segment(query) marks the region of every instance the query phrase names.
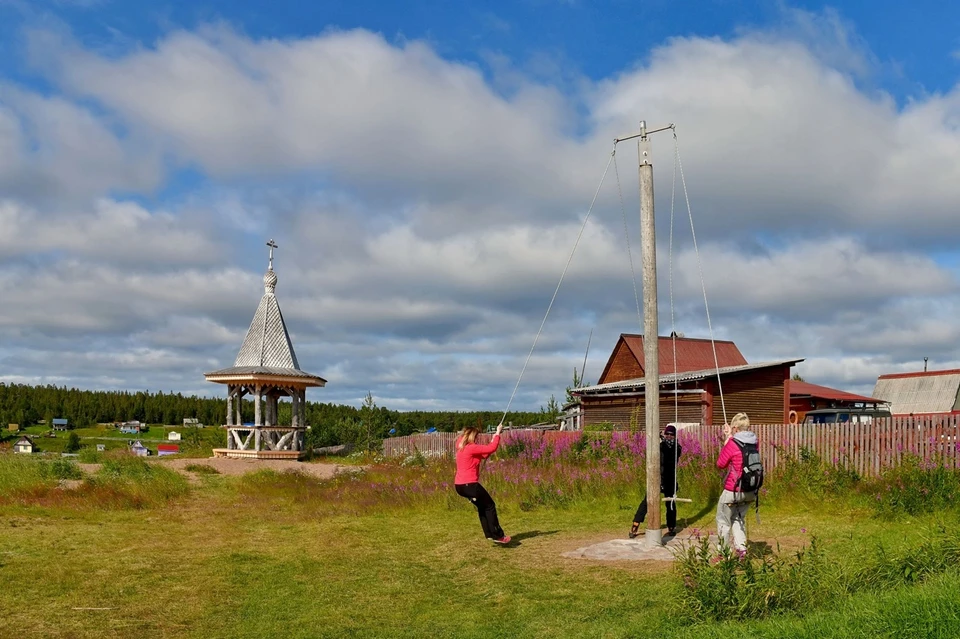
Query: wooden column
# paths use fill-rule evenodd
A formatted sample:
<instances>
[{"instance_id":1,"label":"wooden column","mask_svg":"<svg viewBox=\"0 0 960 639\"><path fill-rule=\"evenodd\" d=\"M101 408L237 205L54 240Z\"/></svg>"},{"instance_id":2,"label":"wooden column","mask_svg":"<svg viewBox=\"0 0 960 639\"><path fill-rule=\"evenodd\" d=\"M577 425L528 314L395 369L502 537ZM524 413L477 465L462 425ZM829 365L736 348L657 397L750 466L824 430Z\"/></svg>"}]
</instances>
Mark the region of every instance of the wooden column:
<instances>
[{"instance_id":1,"label":"wooden column","mask_svg":"<svg viewBox=\"0 0 960 639\"><path fill-rule=\"evenodd\" d=\"M305 427L306 423L305 414L305 395L306 389L302 388L298 390L300 395L299 400L299 412L300 416L298 422L298 426Z\"/></svg>"},{"instance_id":2,"label":"wooden column","mask_svg":"<svg viewBox=\"0 0 960 639\"><path fill-rule=\"evenodd\" d=\"M230 426L234 424L233 417L233 398L234 388L232 385L228 385L227 406L226 425Z\"/></svg>"},{"instance_id":3,"label":"wooden column","mask_svg":"<svg viewBox=\"0 0 960 639\"><path fill-rule=\"evenodd\" d=\"M262 388L259 384L254 387L254 412L255 416L254 421L254 425L258 427L263 425L262 418L261 400L262 398Z\"/></svg>"},{"instance_id":4,"label":"wooden column","mask_svg":"<svg viewBox=\"0 0 960 639\"><path fill-rule=\"evenodd\" d=\"M240 386L236 386L236 404L235 408L236 414L235 418L234 425L242 425L243 421L242 416L242 398L244 394L244 389Z\"/></svg>"},{"instance_id":5,"label":"wooden column","mask_svg":"<svg viewBox=\"0 0 960 639\"><path fill-rule=\"evenodd\" d=\"M292 402L291 411L291 426L296 428L299 424L298 416L299 408L299 389L293 388L290 394Z\"/></svg>"}]
</instances>

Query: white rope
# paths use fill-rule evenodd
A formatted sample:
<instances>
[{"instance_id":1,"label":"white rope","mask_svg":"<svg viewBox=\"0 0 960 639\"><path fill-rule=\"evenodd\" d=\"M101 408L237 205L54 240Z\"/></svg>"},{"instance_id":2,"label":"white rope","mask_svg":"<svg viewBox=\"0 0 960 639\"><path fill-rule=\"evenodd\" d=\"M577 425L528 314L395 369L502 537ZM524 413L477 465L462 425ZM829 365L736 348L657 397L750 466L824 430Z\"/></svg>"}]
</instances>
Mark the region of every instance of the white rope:
<instances>
[{"instance_id":1,"label":"white rope","mask_svg":"<svg viewBox=\"0 0 960 639\"><path fill-rule=\"evenodd\" d=\"M566 273L571 263L597 199L610 165L614 158L616 149L616 142L614 147L585 217L581 226L572 250L566 263L555 291L552 297L533 343L522 368L516 384L514 388L500 422L501 423L505 420L516 394L527 366L531 358L550 312L558 294Z\"/></svg>"},{"instance_id":2,"label":"white rope","mask_svg":"<svg viewBox=\"0 0 960 639\"><path fill-rule=\"evenodd\" d=\"M642 327L643 324L640 304L633 261L628 228L617 163L615 155L616 151L616 142L614 148L614 165L618 192L624 228L624 235L630 270L637 311L638 325Z\"/></svg>"},{"instance_id":3,"label":"white rope","mask_svg":"<svg viewBox=\"0 0 960 639\"><path fill-rule=\"evenodd\" d=\"M680 175L691 229L693 244L696 256L708 327L717 376L718 392L721 402L724 424L728 423L723 392L718 359L706 291L701 260L695 233L692 211L681 160L677 133L674 127L673 134L675 145L675 152L676 164L679 168Z\"/></svg>"},{"instance_id":4,"label":"white rope","mask_svg":"<svg viewBox=\"0 0 960 639\"><path fill-rule=\"evenodd\" d=\"M673 255L674 221L676 186L677 164L678 157L675 152L675 158L672 182L668 254L668 273L670 308L671 324L671 339L673 352L674 374L674 401L675 415L674 424L679 423L679 395L676 347L676 332L673 279ZM674 487L673 495L676 500L678 491L677 469L679 454L679 432L674 443ZM674 501L674 508L676 508L676 501Z\"/></svg>"}]
</instances>

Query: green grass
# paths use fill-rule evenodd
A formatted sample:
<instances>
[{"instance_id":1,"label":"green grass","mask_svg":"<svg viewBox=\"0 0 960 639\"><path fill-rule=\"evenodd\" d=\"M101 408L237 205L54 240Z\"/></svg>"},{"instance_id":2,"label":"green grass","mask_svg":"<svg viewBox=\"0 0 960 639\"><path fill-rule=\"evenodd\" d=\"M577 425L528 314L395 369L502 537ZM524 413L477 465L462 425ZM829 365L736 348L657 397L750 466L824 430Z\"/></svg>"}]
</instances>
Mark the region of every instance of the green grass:
<instances>
[{"instance_id":1,"label":"green grass","mask_svg":"<svg viewBox=\"0 0 960 639\"><path fill-rule=\"evenodd\" d=\"M209 427L194 430L177 426L151 426L147 432L136 435L121 433L111 426L100 426L89 428L79 428L68 431L57 431L53 437L46 436L51 432L45 425L32 425L18 432L4 431L0 435L0 445L10 446L23 435L28 435L33 439L36 453L57 454L63 453L70 433L76 433L80 438L82 448L80 452L88 463L98 463L96 444L104 444L106 451L128 450L128 441L139 440L155 454L157 443L174 443L180 445L180 457L205 458L212 456L212 449L225 446L225 431L219 428ZM167 438L170 431L177 431L184 438L180 441L170 442Z\"/></svg>"},{"instance_id":2,"label":"green grass","mask_svg":"<svg viewBox=\"0 0 960 639\"><path fill-rule=\"evenodd\" d=\"M117 491L145 484L163 496L139 505L104 502L101 493L79 491L76 501L62 502L0 501L0 572L4 585L0 611L6 628L17 628L19 637L449 637L960 637L960 575L950 568L917 583L835 598L809 613L737 622L691 623L677 610L679 581L670 565L641 562L604 563L563 558L562 552L625 535L639 495L592 496L554 507L521 508L520 498L497 498L504 529L519 539L517 547L496 547L482 539L474 510L450 490L407 496L392 489L399 480L431 482L430 469L378 470L324 482L300 475L265 472L242 478L212 475L188 489L154 462L122 460L104 466L97 480ZM869 506L837 499L811 503L783 498L762 503L762 524L747 520L754 546L796 551L817 535L829 561L854 566L882 546L895 555L918 547L937 528L956 529L960 516L955 512L879 518ZM712 527L713 503L681 504L680 519L685 527ZM0 490L27 466L8 467L6 456L0 457Z\"/></svg>"}]
</instances>

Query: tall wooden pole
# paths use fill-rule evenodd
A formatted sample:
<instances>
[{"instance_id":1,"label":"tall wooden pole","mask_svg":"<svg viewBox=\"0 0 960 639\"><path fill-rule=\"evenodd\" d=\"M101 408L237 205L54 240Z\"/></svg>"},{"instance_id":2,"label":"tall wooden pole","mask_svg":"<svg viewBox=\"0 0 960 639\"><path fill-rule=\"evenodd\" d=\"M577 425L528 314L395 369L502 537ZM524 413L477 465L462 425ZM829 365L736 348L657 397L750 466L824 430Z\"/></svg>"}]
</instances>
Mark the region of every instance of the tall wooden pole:
<instances>
[{"instance_id":1,"label":"tall wooden pole","mask_svg":"<svg viewBox=\"0 0 960 639\"><path fill-rule=\"evenodd\" d=\"M653 170L649 141L647 137L646 124L643 120L640 124L640 134L638 145L640 160L639 168L643 303L644 311L644 359L645 381L644 386L646 453L646 489L648 509L648 522L645 534L647 548L662 546L660 506L659 391L659 351L655 224Z\"/></svg>"}]
</instances>

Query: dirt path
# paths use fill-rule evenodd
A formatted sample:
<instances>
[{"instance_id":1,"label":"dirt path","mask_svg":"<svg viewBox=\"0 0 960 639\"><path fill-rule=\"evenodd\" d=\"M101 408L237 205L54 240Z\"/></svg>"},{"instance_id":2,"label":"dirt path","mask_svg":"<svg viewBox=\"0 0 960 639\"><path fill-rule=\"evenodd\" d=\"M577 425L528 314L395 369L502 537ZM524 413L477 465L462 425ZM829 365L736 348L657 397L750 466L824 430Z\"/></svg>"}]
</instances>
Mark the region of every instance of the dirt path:
<instances>
[{"instance_id":1,"label":"dirt path","mask_svg":"<svg viewBox=\"0 0 960 639\"><path fill-rule=\"evenodd\" d=\"M188 459L166 459L156 463L162 463L184 473L187 465L200 465L212 467L223 475L240 475L251 472L267 469L278 472L295 471L311 475L323 479L332 477L339 472L348 472L358 468L354 466L340 465L334 464L301 462L290 460L261 460L237 459L217 457L218 458Z\"/></svg>"}]
</instances>

